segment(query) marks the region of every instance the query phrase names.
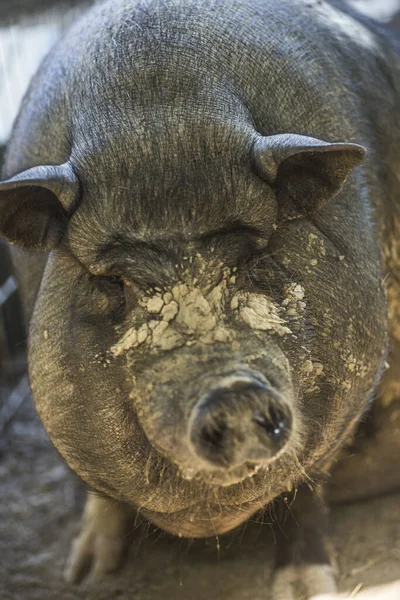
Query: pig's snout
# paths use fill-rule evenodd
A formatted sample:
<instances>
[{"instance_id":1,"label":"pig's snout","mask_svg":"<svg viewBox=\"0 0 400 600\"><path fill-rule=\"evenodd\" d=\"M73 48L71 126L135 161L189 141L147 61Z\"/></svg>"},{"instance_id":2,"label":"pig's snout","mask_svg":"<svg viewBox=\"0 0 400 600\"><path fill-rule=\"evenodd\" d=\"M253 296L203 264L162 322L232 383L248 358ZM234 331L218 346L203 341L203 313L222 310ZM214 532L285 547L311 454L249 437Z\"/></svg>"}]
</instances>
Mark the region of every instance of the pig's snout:
<instances>
[{"instance_id":1,"label":"pig's snout","mask_svg":"<svg viewBox=\"0 0 400 600\"><path fill-rule=\"evenodd\" d=\"M293 419L290 408L283 400L278 391L268 384L251 377L234 376L226 378L204 396L193 409L189 425L189 436L193 451L209 469L221 468L227 469L248 463L265 463L272 459L286 444L290 437Z\"/></svg>"}]
</instances>

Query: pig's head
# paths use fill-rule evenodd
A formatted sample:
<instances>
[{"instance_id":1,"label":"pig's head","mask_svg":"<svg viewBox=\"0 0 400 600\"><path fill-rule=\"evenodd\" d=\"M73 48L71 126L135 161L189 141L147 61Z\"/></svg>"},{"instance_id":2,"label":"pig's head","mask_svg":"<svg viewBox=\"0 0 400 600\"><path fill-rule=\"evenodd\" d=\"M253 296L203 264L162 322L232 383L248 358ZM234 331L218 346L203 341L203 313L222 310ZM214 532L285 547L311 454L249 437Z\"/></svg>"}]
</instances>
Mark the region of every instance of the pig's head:
<instances>
[{"instance_id":1,"label":"pig's head","mask_svg":"<svg viewBox=\"0 0 400 600\"><path fill-rule=\"evenodd\" d=\"M356 144L330 143L294 134L262 136L250 129L218 124L180 130L175 139L162 133L133 153L130 144L109 145L93 156L73 147L70 159L63 165L33 167L0 184L0 231L9 241L32 250L51 251L30 328L30 377L36 405L51 439L73 469L93 487L133 505L166 530L190 536L203 536L228 530L281 493L318 474L358 420L376 384L383 358L385 305L380 278L379 255L373 232L366 229L360 246L353 226L367 223L355 176L345 179L365 154Z\"/></svg>"}]
</instances>

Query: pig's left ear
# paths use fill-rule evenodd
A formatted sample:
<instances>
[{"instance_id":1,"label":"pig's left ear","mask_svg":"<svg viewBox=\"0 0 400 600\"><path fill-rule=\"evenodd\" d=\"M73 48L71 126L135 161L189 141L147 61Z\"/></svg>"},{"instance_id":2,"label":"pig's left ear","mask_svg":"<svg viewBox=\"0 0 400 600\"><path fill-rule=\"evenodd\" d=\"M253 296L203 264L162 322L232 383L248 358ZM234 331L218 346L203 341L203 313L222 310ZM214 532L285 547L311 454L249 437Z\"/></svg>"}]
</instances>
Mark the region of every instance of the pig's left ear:
<instances>
[{"instance_id":1,"label":"pig's left ear","mask_svg":"<svg viewBox=\"0 0 400 600\"><path fill-rule=\"evenodd\" d=\"M253 147L253 156L257 173L271 185L277 195L279 215L281 219L291 219L315 213L329 200L340 192L350 171L362 161L366 153L366 149L359 145L351 143L330 143L314 138L293 134L282 134L268 137L259 136L256 140Z\"/></svg>"},{"instance_id":2,"label":"pig's left ear","mask_svg":"<svg viewBox=\"0 0 400 600\"><path fill-rule=\"evenodd\" d=\"M47 251L56 247L62 239L66 229L69 216L75 207L79 194L79 182L69 162L56 166L37 166L22 172L12 178L0 183L0 235L12 243L29 250Z\"/></svg>"}]
</instances>

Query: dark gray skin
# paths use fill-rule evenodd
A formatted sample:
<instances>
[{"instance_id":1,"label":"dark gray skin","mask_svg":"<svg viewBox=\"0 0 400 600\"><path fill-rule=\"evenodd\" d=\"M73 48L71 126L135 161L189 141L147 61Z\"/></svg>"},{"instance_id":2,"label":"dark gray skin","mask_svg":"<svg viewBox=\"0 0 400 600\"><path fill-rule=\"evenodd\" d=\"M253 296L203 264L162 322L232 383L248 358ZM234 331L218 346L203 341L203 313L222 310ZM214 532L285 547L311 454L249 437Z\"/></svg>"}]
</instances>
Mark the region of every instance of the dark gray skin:
<instances>
[{"instance_id":1,"label":"dark gray skin","mask_svg":"<svg viewBox=\"0 0 400 600\"><path fill-rule=\"evenodd\" d=\"M396 334L400 341L398 311L398 235L397 176L399 71L396 42L370 24L343 12L341 3L270 0L243 2L133 2L114 0L94 8L75 25L44 62L25 99L8 148L0 191L0 233L24 250L39 251L36 266L47 262L30 325L29 371L34 400L52 442L82 479L104 495L88 499L83 528L72 553L66 577L78 581L88 556L93 561L92 578L116 567L126 520L132 508L175 535L201 537L227 532L283 494L299 491L293 507L298 526L279 548L273 600L335 591L324 539L324 508L320 506L320 484L369 407L381 382L380 396L396 387ZM24 271L36 260L28 256Z\"/></svg>"}]
</instances>

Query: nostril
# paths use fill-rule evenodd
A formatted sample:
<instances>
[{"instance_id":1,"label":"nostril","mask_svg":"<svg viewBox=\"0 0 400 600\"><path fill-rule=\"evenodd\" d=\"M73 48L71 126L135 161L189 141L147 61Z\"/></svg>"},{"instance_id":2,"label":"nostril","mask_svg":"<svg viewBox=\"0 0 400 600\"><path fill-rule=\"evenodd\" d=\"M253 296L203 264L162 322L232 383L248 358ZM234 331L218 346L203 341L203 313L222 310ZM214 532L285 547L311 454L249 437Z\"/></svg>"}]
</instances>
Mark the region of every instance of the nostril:
<instances>
[{"instance_id":1,"label":"nostril","mask_svg":"<svg viewBox=\"0 0 400 600\"><path fill-rule=\"evenodd\" d=\"M202 427L200 433L203 443L211 449L220 450L223 446L224 437L226 430L226 425L222 423L220 424L216 424L214 425L208 424Z\"/></svg>"},{"instance_id":2,"label":"nostril","mask_svg":"<svg viewBox=\"0 0 400 600\"><path fill-rule=\"evenodd\" d=\"M253 413L252 420L263 428L271 440L277 441L286 436L290 428L290 420L283 411L270 405L268 412L263 412L258 409L254 410Z\"/></svg>"},{"instance_id":3,"label":"nostril","mask_svg":"<svg viewBox=\"0 0 400 600\"><path fill-rule=\"evenodd\" d=\"M228 467L233 459L232 452L233 452L232 441L232 433L224 420L212 418L212 415L202 415L206 422L199 429L192 430L192 441L197 449L197 452L210 463L216 466L223 467Z\"/></svg>"}]
</instances>

